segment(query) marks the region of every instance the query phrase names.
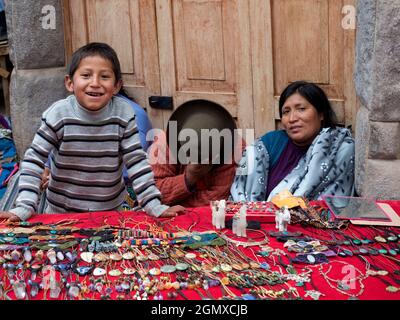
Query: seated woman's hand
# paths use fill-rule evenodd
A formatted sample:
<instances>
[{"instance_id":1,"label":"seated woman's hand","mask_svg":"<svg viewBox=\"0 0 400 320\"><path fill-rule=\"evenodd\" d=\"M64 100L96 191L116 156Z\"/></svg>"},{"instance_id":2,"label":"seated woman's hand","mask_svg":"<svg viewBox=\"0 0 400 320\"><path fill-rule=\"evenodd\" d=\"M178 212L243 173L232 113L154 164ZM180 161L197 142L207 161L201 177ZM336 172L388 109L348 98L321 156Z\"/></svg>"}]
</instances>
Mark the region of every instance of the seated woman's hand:
<instances>
[{"instance_id":1,"label":"seated woman's hand","mask_svg":"<svg viewBox=\"0 0 400 320\"><path fill-rule=\"evenodd\" d=\"M20 221L20 218L14 214L10 212L2 211L0 211L0 220L4 220L6 219L11 222L15 222Z\"/></svg>"},{"instance_id":2,"label":"seated woman's hand","mask_svg":"<svg viewBox=\"0 0 400 320\"><path fill-rule=\"evenodd\" d=\"M162 218L176 217L177 216L180 214L183 214L186 209L182 206L178 205L170 207L162 213L159 217Z\"/></svg>"}]
</instances>

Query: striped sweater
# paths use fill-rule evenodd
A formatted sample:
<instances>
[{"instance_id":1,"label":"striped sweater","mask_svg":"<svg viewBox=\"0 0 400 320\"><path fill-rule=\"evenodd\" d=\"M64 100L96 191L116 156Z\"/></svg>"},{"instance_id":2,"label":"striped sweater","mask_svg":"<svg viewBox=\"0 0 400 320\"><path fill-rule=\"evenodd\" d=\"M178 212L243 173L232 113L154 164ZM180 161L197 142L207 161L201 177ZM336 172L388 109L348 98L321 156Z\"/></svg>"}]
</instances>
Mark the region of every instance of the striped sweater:
<instances>
[{"instance_id":1,"label":"striped sweater","mask_svg":"<svg viewBox=\"0 0 400 320\"><path fill-rule=\"evenodd\" d=\"M31 145L27 150L21 165L21 171L18 197L16 201L16 208L9 210L25 221L36 211L40 189L41 176L49 154L52 152L51 161L51 176L47 191L47 213L101 211L116 210L123 202L126 194L126 190L122 174L123 164L125 164L140 206L150 215L158 216L169 207L160 203L161 194L154 184L153 173L141 144L133 110L126 101L118 97L113 97L109 104L100 110L96 111L89 111L79 105L74 95L56 102L43 113L41 125L36 134Z\"/></svg>"}]
</instances>

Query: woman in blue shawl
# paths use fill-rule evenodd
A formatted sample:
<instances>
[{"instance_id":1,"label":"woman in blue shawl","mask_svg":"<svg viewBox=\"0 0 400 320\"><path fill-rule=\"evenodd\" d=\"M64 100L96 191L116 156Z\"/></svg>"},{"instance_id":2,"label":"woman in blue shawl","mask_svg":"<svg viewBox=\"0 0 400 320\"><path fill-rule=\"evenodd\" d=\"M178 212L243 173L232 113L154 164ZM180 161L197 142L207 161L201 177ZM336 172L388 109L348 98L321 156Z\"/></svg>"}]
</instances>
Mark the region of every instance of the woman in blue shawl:
<instances>
[{"instance_id":1,"label":"woman in blue shawl","mask_svg":"<svg viewBox=\"0 0 400 320\"><path fill-rule=\"evenodd\" d=\"M349 130L335 125L335 116L327 97L323 90L315 84L303 81L297 81L286 87L280 96L279 109L283 129L270 132L259 138L251 145L246 148L239 163L231 190L231 197L233 201L270 201L273 196L284 190L288 190L296 196L302 196L311 200L318 199L323 195L352 196L354 191L354 154L355 150L354 141Z\"/></svg>"}]
</instances>

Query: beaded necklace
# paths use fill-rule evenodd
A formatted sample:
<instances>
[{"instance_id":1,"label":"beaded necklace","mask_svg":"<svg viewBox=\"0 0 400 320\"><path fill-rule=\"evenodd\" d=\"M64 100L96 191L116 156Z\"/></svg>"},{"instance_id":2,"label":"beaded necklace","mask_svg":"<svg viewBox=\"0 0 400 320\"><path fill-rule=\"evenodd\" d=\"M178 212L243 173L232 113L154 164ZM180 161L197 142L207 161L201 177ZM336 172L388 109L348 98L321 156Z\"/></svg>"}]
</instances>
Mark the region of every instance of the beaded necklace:
<instances>
[{"instance_id":1,"label":"beaded necklace","mask_svg":"<svg viewBox=\"0 0 400 320\"><path fill-rule=\"evenodd\" d=\"M330 264L327 270L323 272L323 267L322 263L319 267L319 272L326 281L329 286L342 294L347 295L351 298L356 298L363 294L365 286L364 285L363 280L367 278L369 274L364 274L357 268L345 262L337 260L333 260ZM346 265L346 266L350 266L360 274L353 278L347 280L348 283L352 283L358 281L360 286L360 288L358 292L354 294L348 292L344 290L346 285L343 280L333 279L330 277L328 275L332 268L332 265L334 262ZM336 283L336 286L331 283Z\"/></svg>"}]
</instances>

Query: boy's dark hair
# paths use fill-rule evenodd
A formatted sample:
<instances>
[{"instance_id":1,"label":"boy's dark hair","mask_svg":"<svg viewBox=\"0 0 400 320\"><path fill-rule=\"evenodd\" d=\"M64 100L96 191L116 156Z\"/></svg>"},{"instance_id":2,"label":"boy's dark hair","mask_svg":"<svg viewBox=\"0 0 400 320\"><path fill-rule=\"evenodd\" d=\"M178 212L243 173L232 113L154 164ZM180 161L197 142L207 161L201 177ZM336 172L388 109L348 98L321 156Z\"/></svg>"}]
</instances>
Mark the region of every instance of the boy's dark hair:
<instances>
[{"instance_id":1,"label":"boy's dark hair","mask_svg":"<svg viewBox=\"0 0 400 320\"><path fill-rule=\"evenodd\" d=\"M86 57L99 56L111 62L114 73L117 81L122 80L122 77L120 63L117 55L114 49L106 43L93 42L85 45L80 48L73 53L68 69L68 73L70 78L72 79L74 74L78 68L81 61Z\"/></svg>"},{"instance_id":2,"label":"boy's dark hair","mask_svg":"<svg viewBox=\"0 0 400 320\"><path fill-rule=\"evenodd\" d=\"M324 91L318 86L316 84L304 81L297 81L290 84L285 88L281 94L279 101L279 114L282 119L282 109L284 104L289 97L294 94L297 93L307 100L310 104L314 106L318 112L323 115L322 127L329 127L333 128L337 125L336 116Z\"/></svg>"}]
</instances>

